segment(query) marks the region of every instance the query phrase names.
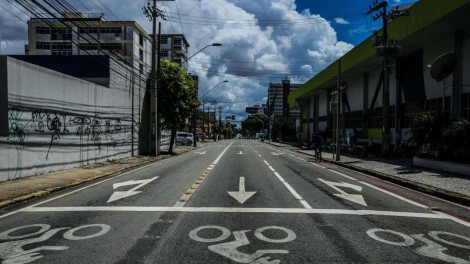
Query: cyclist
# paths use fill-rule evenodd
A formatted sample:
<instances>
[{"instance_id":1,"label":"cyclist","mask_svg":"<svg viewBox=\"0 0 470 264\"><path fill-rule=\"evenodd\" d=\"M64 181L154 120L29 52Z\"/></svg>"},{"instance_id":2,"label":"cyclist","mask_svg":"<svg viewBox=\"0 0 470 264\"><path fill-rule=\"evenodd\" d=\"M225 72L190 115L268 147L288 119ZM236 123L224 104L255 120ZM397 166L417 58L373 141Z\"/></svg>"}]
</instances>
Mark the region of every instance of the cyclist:
<instances>
[{"instance_id":1,"label":"cyclist","mask_svg":"<svg viewBox=\"0 0 470 264\"><path fill-rule=\"evenodd\" d=\"M321 162L321 156L323 139L320 133L318 132L317 134L312 137L313 148L315 152L315 159L317 162Z\"/></svg>"}]
</instances>

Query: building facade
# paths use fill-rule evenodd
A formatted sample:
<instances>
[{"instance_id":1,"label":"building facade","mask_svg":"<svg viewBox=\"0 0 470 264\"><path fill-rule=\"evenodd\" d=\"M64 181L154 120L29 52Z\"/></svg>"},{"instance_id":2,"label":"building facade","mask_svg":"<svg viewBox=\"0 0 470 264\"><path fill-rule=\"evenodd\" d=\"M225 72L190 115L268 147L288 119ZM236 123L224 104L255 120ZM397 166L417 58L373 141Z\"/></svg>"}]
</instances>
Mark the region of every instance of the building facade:
<instances>
[{"instance_id":1,"label":"building facade","mask_svg":"<svg viewBox=\"0 0 470 264\"><path fill-rule=\"evenodd\" d=\"M290 107L297 106L302 109L300 129L307 138L314 133L334 129L336 113L331 106L335 104L338 79L338 71L345 88L342 92L340 123L340 132L344 139L354 135L358 138L383 141L384 124L387 119L390 129L390 143L396 145L406 141L409 136L408 132L414 117L419 113L428 112L443 114L447 119L470 118L470 22L467 17L470 12L470 0L441 1L437 0L420 0L410 7L408 16L399 17L388 23L388 37L401 46L401 55L395 58L390 58L389 70L389 96L384 96L383 89L384 85L383 58L376 55L376 47L372 46L374 35L368 38L307 82L289 96ZM452 74L440 82L431 77L431 67L440 56L451 53L457 58L457 64ZM390 103L388 109L389 115L383 115L387 99Z\"/></svg>"},{"instance_id":2,"label":"building facade","mask_svg":"<svg viewBox=\"0 0 470 264\"><path fill-rule=\"evenodd\" d=\"M299 87L303 84L295 84L291 83L289 77L285 77L281 83L270 83L268 90L268 109L269 115L279 116L283 116L298 117L300 114L300 109L294 107L290 110L287 104L287 99L289 94L295 91Z\"/></svg>"},{"instance_id":3,"label":"building facade","mask_svg":"<svg viewBox=\"0 0 470 264\"><path fill-rule=\"evenodd\" d=\"M160 40L160 59L166 59L171 62L174 62L180 65L187 70L188 68L188 64L187 60L188 56L188 49L190 46L184 35L180 34L162 34Z\"/></svg>"},{"instance_id":4,"label":"building facade","mask_svg":"<svg viewBox=\"0 0 470 264\"><path fill-rule=\"evenodd\" d=\"M111 54L127 64L132 65L142 73L146 73L149 71L151 62L151 41L150 37L140 25L134 21L105 21L101 15L78 13L67 13L61 19L51 18L33 18L28 21L28 43L25 49L26 55L94 55Z\"/></svg>"}]
</instances>

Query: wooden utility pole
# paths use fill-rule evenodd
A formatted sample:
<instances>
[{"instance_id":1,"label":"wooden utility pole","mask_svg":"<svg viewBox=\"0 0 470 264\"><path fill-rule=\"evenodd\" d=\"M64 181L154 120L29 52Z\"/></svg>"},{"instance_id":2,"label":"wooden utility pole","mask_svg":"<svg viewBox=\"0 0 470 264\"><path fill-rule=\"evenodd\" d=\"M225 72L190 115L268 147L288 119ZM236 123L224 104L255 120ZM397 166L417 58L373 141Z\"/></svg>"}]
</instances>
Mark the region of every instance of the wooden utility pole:
<instances>
[{"instance_id":1,"label":"wooden utility pole","mask_svg":"<svg viewBox=\"0 0 470 264\"><path fill-rule=\"evenodd\" d=\"M377 54L383 57L383 109L383 125L382 129L383 133L382 144L382 156L387 158L390 157L390 90L389 86L390 68L390 64L391 58L399 56L401 49L401 47L397 45L391 45L389 42L387 27L388 27L388 22L394 18L400 16L407 16L409 11L396 9L387 14L388 1L382 1L374 0L374 4L369 7L369 11L365 14L368 15L378 11L378 13L372 17L374 21L380 19L381 17L383 25L382 32L382 36L377 36L380 40L376 42L381 46L378 47ZM396 107L400 107L398 104Z\"/></svg>"}]
</instances>

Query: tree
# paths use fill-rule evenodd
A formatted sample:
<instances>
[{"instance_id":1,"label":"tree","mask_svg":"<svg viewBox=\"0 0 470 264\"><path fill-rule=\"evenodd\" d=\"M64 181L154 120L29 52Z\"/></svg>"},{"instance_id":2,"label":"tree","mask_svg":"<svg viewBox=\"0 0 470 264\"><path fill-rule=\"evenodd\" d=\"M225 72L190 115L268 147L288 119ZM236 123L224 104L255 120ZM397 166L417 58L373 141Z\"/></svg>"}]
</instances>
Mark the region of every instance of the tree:
<instances>
[{"instance_id":1,"label":"tree","mask_svg":"<svg viewBox=\"0 0 470 264\"><path fill-rule=\"evenodd\" d=\"M158 100L157 105L160 118L160 127L171 130L171 138L170 142L169 153L172 153L177 129L178 130L184 128L186 120L191 116L194 110L198 105L196 93L196 86L193 80L189 75L182 67L175 63L172 63L166 60L162 60L161 65L160 82L157 90Z\"/></svg>"}]
</instances>

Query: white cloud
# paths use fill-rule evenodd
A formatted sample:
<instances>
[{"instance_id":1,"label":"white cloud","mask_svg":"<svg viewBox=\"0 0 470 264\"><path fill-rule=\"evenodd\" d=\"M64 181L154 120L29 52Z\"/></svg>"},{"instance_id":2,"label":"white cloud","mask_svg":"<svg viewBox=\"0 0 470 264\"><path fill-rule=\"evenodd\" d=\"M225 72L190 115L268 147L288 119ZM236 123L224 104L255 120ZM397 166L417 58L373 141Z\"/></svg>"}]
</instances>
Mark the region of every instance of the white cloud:
<instances>
[{"instance_id":1,"label":"white cloud","mask_svg":"<svg viewBox=\"0 0 470 264\"><path fill-rule=\"evenodd\" d=\"M339 24L346 25L351 23L349 22L343 18L339 17L334 19L337 24Z\"/></svg>"},{"instance_id":2,"label":"white cloud","mask_svg":"<svg viewBox=\"0 0 470 264\"><path fill-rule=\"evenodd\" d=\"M222 47L209 47L190 60L190 71L200 77L200 96L222 80L229 80L229 83L221 85L208 94L207 98L219 100L227 109L233 109L238 117L243 113L247 104L265 104L269 82L280 82L283 76L289 75L293 81L303 82L311 78L315 72L322 69L351 49L353 45L338 40L336 32L329 21L319 15L312 14L308 9L298 12L294 0L177 0L176 3L171 1L159 1L159 7L171 13L167 14L169 21L162 21L164 33L184 33L190 44L190 55L211 43L216 42L223 43ZM151 24L142 14L141 8L147 1L121 0L100 0L122 20L137 20L147 31L151 33ZM93 12L105 12L109 10L94 10L96 6L91 5L85 1L81 1ZM22 42L26 39L26 25L23 24ZM70 1L78 9L83 8L76 0ZM11 15L0 10L0 18ZM335 23L348 22L341 18L336 18ZM283 23L275 23L271 21L280 21ZM181 17L181 26L178 12ZM113 18L112 14L107 16Z\"/></svg>"}]
</instances>

